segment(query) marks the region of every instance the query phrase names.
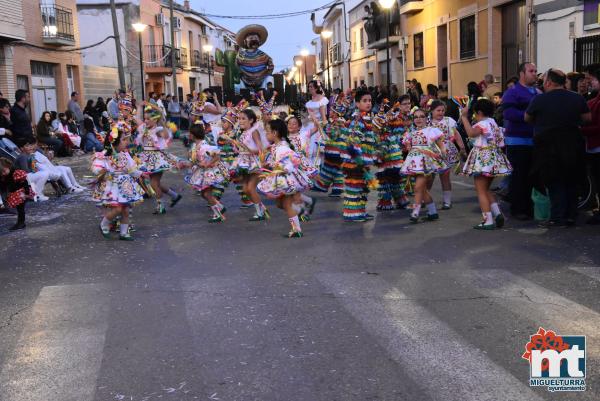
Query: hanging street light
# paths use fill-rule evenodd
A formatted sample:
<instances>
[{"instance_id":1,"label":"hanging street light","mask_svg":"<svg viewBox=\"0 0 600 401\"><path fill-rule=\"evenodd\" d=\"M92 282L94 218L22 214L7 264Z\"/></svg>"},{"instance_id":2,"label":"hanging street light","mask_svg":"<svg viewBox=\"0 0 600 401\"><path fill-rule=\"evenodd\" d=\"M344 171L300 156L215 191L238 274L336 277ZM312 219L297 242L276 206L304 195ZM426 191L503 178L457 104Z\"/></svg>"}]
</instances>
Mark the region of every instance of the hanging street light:
<instances>
[{"instance_id":1,"label":"hanging street light","mask_svg":"<svg viewBox=\"0 0 600 401\"><path fill-rule=\"evenodd\" d=\"M145 100L145 94L144 71L143 65L142 36L142 32L146 29L147 25L141 22L138 22L131 25L138 34L139 48L140 71L141 85L141 95L142 101Z\"/></svg>"},{"instance_id":2,"label":"hanging street light","mask_svg":"<svg viewBox=\"0 0 600 401\"><path fill-rule=\"evenodd\" d=\"M390 19L391 21L390 14L391 14L393 5L396 3L396 0L379 0L379 3L382 8L386 10L386 58L387 58L386 62L387 84L387 95L389 99L391 92L390 54L390 47L389 43Z\"/></svg>"},{"instance_id":3,"label":"hanging street light","mask_svg":"<svg viewBox=\"0 0 600 401\"><path fill-rule=\"evenodd\" d=\"M210 44L204 44L202 48L207 54L207 63L208 73L208 77L209 89L212 85L211 84L211 53L214 47Z\"/></svg>"},{"instance_id":4,"label":"hanging street light","mask_svg":"<svg viewBox=\"0 0 600 401\"><path fill-rule=\"evenodd\" d=\"M300 54L303 58L304 64L304 71L306 86L306 93L308 93L308 83L307 64L307 57L308 57L310 53L309 50L303 48L302 50L301 48Z\"/></svg>"},{"instance_id":5,"label":"hanging street light","mask_svg":"<svg viewBox=\"0 0 600 401\"><path fill-rule=\"evenodd\" d=\"M321 34L322 38L326 40L327 45L326 46L327 71L328 90L330 94L331 92L331 84L330 65L330 61L329 50L330 52L329 44L329 40L333 35L333 31L325 29L321 32Z\"/></svg>"}]
</instances>

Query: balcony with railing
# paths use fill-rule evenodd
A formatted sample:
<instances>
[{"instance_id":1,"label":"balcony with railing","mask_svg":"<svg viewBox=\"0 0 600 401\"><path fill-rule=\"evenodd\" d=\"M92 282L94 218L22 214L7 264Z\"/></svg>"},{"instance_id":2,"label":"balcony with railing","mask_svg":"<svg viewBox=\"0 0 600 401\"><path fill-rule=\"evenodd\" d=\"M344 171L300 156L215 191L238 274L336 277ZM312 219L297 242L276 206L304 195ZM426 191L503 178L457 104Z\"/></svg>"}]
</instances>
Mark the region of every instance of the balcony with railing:
<instances>
[{"instance_id":1,"label":"balcony with railing","mask_svg":"<svg viewBox=\"0 0 600 401\"><path fill-rule=\"evenodd\" d=\"M63 46L68 46L75 45L74 27L73 22L73 17L71 9L56 5L40 5L42 21L42 39L45 44Z\"/></svg>"},{"instance_id":2,"label":"balcony with railing","mask_svg":"<svg viewBox=\"0 0 600 401\"><path fill-rule=\"evenodd\" d=\"M145 45L144 60L146 63L146 72L151 73L167 73L171 72L172 66L171 47L164 45ZM186 48L174 48L175 56L175 66L178 68L188 67L188 54Z\"/></svg>"},{"instance_id":3,"label":"balcony with railing","mask_svg":"<svg viewBox=\"0 0 600 401\"><path fill-rule=\"evenodd\" d=\"M424 5L422 0L400 0L400 14L402 15L415 14L420 12L424 9Z\"/></svg>"},{"instance_id":4,"label":"balcony with railing","mask_svg":"<svg viewBox=\"0 0 600 401\"><path fill-rule=\"evenodd\" d=\"M195 69L207 69L208 67L208 63L206 55L206 53L202 53L202 52L198 50L194 50L192 53L191 63L191 67Z\"/></svg>"}]
</instances>

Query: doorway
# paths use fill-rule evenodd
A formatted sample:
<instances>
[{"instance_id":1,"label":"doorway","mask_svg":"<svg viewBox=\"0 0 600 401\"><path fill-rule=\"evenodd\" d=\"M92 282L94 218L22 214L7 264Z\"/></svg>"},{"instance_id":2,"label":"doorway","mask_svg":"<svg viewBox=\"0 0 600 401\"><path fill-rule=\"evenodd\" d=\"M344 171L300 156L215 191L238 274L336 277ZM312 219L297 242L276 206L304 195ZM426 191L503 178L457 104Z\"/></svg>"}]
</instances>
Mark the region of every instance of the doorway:
<instances>
[{"instance_id":1,"label":"doorway","mask_svg":"<svg viewBox=\"0 0 600 401\"><path fill-rule=\"evenodd\" d=\"M32 87L32 102L34 106L33 115L32 117L33 121L37 121L42 115L44 111L57 111L56 87Z\"/></svg>"},{"instance_id":2,"label":"doorway","mask_svg":"<svg viewBox=\"0 0 600 401\"><path fill-rule=\"evenodd\" d=\"M189 80L189 93L192 94L197 90L196 85L196 78L194 77L190 77Z\"/></svg>"},{"instance_id":3,"label":"doorway","mask_svg":"<svg viewBox=\"0 0 600 401\"><path fill-rule=\"evenodd\" d=\"M438 86L447 86L448 82L448 48L447 44L448 42L447 25L445 24L437 27L437 54Z\"/></svg>"},{"instance_id":4,"label":"doorway","mask_svg":"<svg viewBox=\"0 0 600 401\"><path fill-rule=\"evenodd\" d=\"M525 1L521 0L506 6L502 8L502 83L505 84L507 80L514 76L518 76L518 65L527 60L526 42L527 22L527 14Z\"/></svg>"}]
</instances>

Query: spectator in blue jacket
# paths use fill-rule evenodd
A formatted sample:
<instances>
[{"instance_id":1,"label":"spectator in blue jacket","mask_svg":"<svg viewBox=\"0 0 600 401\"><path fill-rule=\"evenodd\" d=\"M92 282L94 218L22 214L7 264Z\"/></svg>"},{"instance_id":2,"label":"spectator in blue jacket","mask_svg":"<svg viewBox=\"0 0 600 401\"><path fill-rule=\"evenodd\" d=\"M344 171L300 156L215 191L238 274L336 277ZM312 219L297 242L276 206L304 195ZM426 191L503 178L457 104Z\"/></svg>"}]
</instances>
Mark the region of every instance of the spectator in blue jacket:
<instances>
[{"instance_id":1,"label":"spectator in blue jacket","mask_svg":"<svg viewBox=\"0 0 600 401\"><path fill-rule=\"evenodd\" d=\"M525 112L533 98L541 93L535 86L537 79L537 69L535 64L527 62L519 65L519 81L511 88L506 91L502 98L503 115L505 132L505 140L508 158L513 168L509 186L509 200L511 204L511 215L520 220L526 220L533 217L533 207L531 199L531 194L533 183L530 174L533 152L533 126L524 121Z\"/></svg>"}]
</instances>

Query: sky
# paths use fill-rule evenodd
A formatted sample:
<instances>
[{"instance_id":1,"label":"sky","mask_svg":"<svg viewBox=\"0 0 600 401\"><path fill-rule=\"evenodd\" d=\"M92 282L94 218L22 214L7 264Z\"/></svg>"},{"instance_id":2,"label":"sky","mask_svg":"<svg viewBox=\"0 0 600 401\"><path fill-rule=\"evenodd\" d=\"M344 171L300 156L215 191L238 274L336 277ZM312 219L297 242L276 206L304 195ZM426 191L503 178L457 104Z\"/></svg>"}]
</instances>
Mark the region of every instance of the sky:
<instances>
[{"instance_id":1,"label":"sky","mask_svg":"<svg viewBox=\"0 0 600 401\"><path fill-rule=\"evenodd\" d=\"M309 42L318 36L313 33L309 14L283 19L257 20L247 20L216 18L209 18L215 22L234 32L246 25L256 23L264 25L270 33L267 42L260 48L273 58L276 71L292 66L293 56L298 54L303 47L307 49L314 55L314 46ZM274 14L312 9L330 3L331 0L304 0L298 1L270 0L190 0L191 7L197 11L205 13L232 16ZM317 24L321 23L324 12L320 12L317 16ZM347 1L347 10L350 3L356 3L356 1Z\"/></svg>"}]
</instances>

